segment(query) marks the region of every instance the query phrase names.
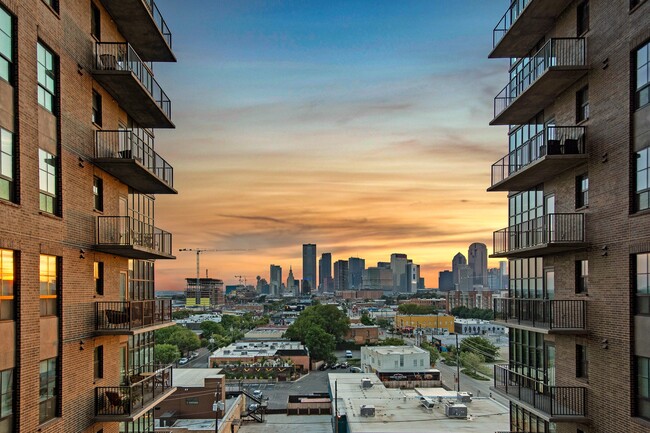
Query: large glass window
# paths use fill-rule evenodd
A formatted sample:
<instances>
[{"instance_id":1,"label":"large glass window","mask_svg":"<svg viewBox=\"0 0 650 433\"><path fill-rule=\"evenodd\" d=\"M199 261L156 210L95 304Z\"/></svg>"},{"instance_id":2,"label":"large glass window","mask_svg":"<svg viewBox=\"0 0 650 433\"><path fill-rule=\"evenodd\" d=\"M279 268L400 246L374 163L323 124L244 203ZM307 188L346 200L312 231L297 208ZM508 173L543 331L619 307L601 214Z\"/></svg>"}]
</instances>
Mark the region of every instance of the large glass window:
<instances>
[{"instance_id":1,"label":"large glass window","mask_svg":"<svg viewBox=\"0 0 650 433\"><path fill-rule=\"evenodd\" d=\"M637 357L637 415L643 418L650 420L650 358L641 357Z\"/></svg>"},{"instance_id":2,"label":"large glass window","mask_svg":"<svg viewBox=\"0 0 650 433\"><path fill-rule=\"evenodd\" d=\"M13 18L0 6L0 78L10 82L12 82L13 56L14 49L13 38L14 35L13 30Z\"/></svg>"},{"instance_id":3,"label":"large glass window","mask_svg":"<svg viewBox=\"0 0 650 433\"><path fill-rule=\"evenodd\" d=\"M13 432L13 369L9 369L0 372L0 433L8 433Z\"/></svg>"},{"instance_id":4,"label":"large glass window","mask_svg":"<svg viewBox=\"0 0 650 433\"><path fill-rule=\"evenodd\" d=\"M0 127L0 199L9 200L14 200L14 138L12 133Z\"/></svg>"},{"instance_id":5,"label":"large glass window","mask_svg":"<svg viewBox=\"0 0 650 433\"><path fill-rule=\"evenodd\" d=\"M57 385L57 367L58 359L57 357L46 360L40 362L40 377L39 381L40 385L39 396L39 422L43 423L57 416L57 396L58 392Z\"/></svg>"},{"instance_id":6,"label":"large glass window","mask_svg":"<svg viewBox=\"0 0 650 433\"><path fill-rule=\"evenodd\" d=\"M650 315L650 253L636 254L636 314Z\"/></svg>"},{"instance_id":7,"label":"large glass window","mask_svg":"<svg viewBox=\"0 0 650 433\"><path fill-rule=\"evenodd\" d=\"M650 103L650 41L636 51L636 85L635 104L636 108L644 107Z\"/></svg>"},{"instance_id":8,"label":"large glass window","mask_svg":"<svg viewBox=\"0 0 650 433\"><path fill-rule=\"evenodd\" d=\"M540 256L536 258L514 259L509 261L509 278L510 296L518 298L541 298L545 297L543 281L543 260Z\"/></svg>"},{"instance_id":9,"label":"large glass window","mask_svg":"<svg viewBox=\"0 0 650 433\"><path fill-rule=\"evenodd\" d=\"M14 285L15 273L14 252L10 250L0 249L0 320L12 320L14 317L14 308L13 304L14 300Z\"/></svg>"},{"instance_id":10,"label":"large glass window","mask_svg":"<svg viewBox=\"0 0 650 433\"><path fill-rule=\"evenodd\" d=\"M549 379L545 364L546 357L545 355L543 334L519 329L511 329L509 336L510 360L511 367L514 371L538 381L545 383L549 383Z\"/></svg>"},{"instance_id":11,"label":"large glass window","mask_svg":"<svg viewBox=\"0 0 650 433\"><path fill-rule=\"evenodd\" d=\"M37 68L38 90L38 100L39 104L49 111L55 112L56 79L55 58L53 53L40 42L37 45Z\"/></svg>"},{"instance_id":12,"label":"large glass window","mask_svg":"<svg viewBox=\"0 0 650 433\"><path fill-rule=\"evenodd\" d=\"M138 260L129 260L129 291L130 299L139 300L154 299L154 261Z\"/></svg>"},{"instance_id":13,"label":"large glass window","mask_svg":"<svg viewBox=\"0 0 650 433\"><path fill-rule=\"evenodd\" d=\"M57 311L58 287L59 283L58 274L58 261L56 256L42 255L40 257L40 312L41 316L57 315Z\"/></svg>"},{"instance_id":14,"label":"large glass window","mask_svg":"<svg viewBox=\"0 0 650 433\"><path fill-rule=\"evenodd\" d=\"M509 132L509 163L510 173L514 172L536 160L543 156L544 134L544 129L543 114L540 113L526 124L517 127Z\"/></svg>"},{"instance_id":15,"label":"large glass window","mask_svg":"<svg viewBox=\"0 0 650 433\"><path fill-rule=\"evenodd\" d=\"M650 208L650 148L646 148L636 153L636 202L635 204L636 210L644 210Z\"/></svg>"},{"instance_id":16,"label":"large glass window","mask_svg":"<svg viewBox=\"0 0 650 433\"><path fill-rule=\"evenodd\" d=\"M55 214L58 212L57 195L57 157L44 150L39 149L39 179L40 201L40 210L49 213Z\"/></svg>"},{"instance_id":17,"label":"large glass window","mask_svg":"<svg viewBox=\"0 0 650 433\"><path fill-rule=\"evenodd\" d=\"M129 337L128 348L128 372L129 377L133 375L139 375L141 372L146 371L151 368L154 360L154 332L146 332L144 333L135 335Z\"/></svg>"}]
</instances>

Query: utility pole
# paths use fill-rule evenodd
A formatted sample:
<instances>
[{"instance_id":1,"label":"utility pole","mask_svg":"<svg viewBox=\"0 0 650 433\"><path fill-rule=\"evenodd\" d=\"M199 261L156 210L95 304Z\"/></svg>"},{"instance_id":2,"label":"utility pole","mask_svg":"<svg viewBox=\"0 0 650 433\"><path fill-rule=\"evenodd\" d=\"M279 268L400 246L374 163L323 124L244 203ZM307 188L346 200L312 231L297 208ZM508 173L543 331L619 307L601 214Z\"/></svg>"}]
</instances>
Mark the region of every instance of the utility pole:
<instances>
[{"instance_id":1,"label":"utility pole","mask_svg":"<svg viewBox=\"0 0 650 433\"><path fill-rule=\"evenodd\" d=\"M457 365L457 391L460 392L460 354L459 345L458 334L456 334L456 347L457 357L456 361Z\"/></svg>"}]
</instances>

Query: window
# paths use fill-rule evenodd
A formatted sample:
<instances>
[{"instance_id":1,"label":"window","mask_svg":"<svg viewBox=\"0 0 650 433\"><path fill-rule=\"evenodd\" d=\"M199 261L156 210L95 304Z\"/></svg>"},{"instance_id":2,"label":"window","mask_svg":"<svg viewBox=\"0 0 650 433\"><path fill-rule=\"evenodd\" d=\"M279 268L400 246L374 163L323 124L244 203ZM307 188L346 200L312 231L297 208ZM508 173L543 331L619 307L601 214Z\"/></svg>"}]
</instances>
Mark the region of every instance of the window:
<instances>
[{"instance_id":1,"label":"window","mask_svg":"<svg viewBox=\"0 0 650 433\"><path fill-rule=\"evenodd\" d=\"M96 40L101 41L101 16L99 8L93 3L91 3L91 34Z\"/></svg>"},{"instance_id":2,"label":"window","mask_svg":"<svg viewBox=\"0 0 650 433\"><path fill-rule=\"evenodd\" d=\"M6 81L12 82L12 67L14 47L13 18L0 6L0 77Z\"/></svg>"},{"instance_id":3,"label":"window","mask_svg":"<svg viewBox=\"0 0 650 433\"><path fill-rule=\"evenodd\" d=\"M650 41L636 51L636 85L635 108L640 108L650 104Z\"/></svg>"},{"instance_id":4,"label":"window","mask_svg":"<svg viewBox=\"0 0 650 433\"><path fill-rule=\"evenodd\" d=\"M99 346L95 347L94 352L94 378L99 379L103 378L103 346Z\"/></svg>"},{"instance_id":5,"label":"window","mask_svg":"<svg viewBox=\"0 0 650 433\"><path fill-rule=\"evenodd\" d=\"M58 281L58 261L56 256L42 255L40 257L40 312L41 316L57 315Z\"/></svg>"},{"instance_id":6,"label":"window","mask_svg":"<svg viewBox=\"0 0 650 433\"><path fill-rule=\"evenodd\" d=\"M637 411L636 415L643 418L650 420L650 358L641 357L637 357L637 403L636 407Z\"/></svg>"},{"instance_id":7,"label":"window","mask_svg":"<svg viewBox=\"0 0 650 433\"><path fill-rule=\"evenodd\" d=\"M589 4L588 0L584 1L577 6L577 35L580 36L585 34L589 29Z\"/></svg>"},{"instance_id":8,"label":"window","mask_svg":"<svg viewBox=\"0 0 650 433\"><path fill-rule=\"evenodd\" d=\"M57 0L44 0L42 1L54 10L54 11L58 13L59 11L59 1Z\"/></svg>"},{"instance_id":9,"label":"window","mask_svg":"<svg viewBox=\"0 0 650 433\"><path fill-rule=\"evenodd\" d=\"M580 208L584 207L588 205L588 194L589 182L587 173L576 177L576 208Z\"/></svg>"},{"instance_id":10,"label":"window","mask_svg":"<svg viewBox=\"0 0 650 433\"><path fill-rule=\"evenodd\" d=\"M97 92L93 90L92 95L92 122L97 125L101 127L102 125L102 99L101 95Z\"/></svg>"},{"instance_id":11,"label":"window","mask_svg":"<svg viewBox=\"0 0 650 433\"><path fill-rule=\"evenodd\" d=\"M55 214L58 212L57 187L57 157L44 150L39 149L39 179L40 201L40 210L48 213Z\"/></svg>"},{"instance_id":12,"label":"window","mask_svg":"<svg viewBox=\"0 0 650 433\"><path fill-rule=\"evenodd\" d=\"M650 315L650 254L648 253L636 254L636 314Z\"/></svg>"},{"instance_id":13,"label":"window","mask_svg":"<svg viewBox=\"0 0 650 433\"><path fill-rule=\"evenodd\" d=\"M400 367L404 367L404 355L400 355L399 365Z\"/></svg>"},{"instance_id":14,"label":"window","mask_svg":"<svg viewBox=\"0 0 650 433\"><path fill-rule=\"evenodd\" d=\"M40 377L39 381L40 385L39 396L39 423L43 423L55 417L57 413L57 396L58 392L57 387L57 357L49 359L40 362Z\"/></svg>"},{"instance_id":15,"label":"window","mask_svg":"<svg viewBox=\"0 0 650 433\"><path fill-rule=\"evenodd\" d=\"M104 262L94 262L94 275L96 294L100 295L104 295Z\"/></svg>"},{"instance_id":16,"label":"window","mask_svg":"<svg viewBox=\"0 0 650 433\"><path fill-rule=\"evenodd\" d=\"M38 101L40 105L49 111L54 113L55 109L56 82L55 59L52 52L39 42L37 45L37 67L38 89Z\"/></svg>"},{"instance_id":17,"label":"window","mask_svg":"<svg viewBox=\"0 0 650 433\"><path fill-rule=\"evenodd\" d=\"M646 148L636 153L636 166L635 209L638 211L650 208L650 148Z\"/></svg>"},{"instance_id":18,"label":"window","mask_svg":"<svg viewBox=\"0 0 650 433\"><path fill-rule=\"evenodd\" d=\"M417 367L417 361L415 358L413 361L413 366L416 367Z\"/></svg>"},{"instance_id":19,"label":"window","mask_svg":"<svg viewBox=\"0 0 650 433\"><path fill-rule=\"evenodd\" d=\"M587 293L588 289L588 260L578 260L575 267L576 269L576 280L575 293Z\"/></svg>"},{"instance_id":20,"label":"window","mask_svg":"<svg viewBox=\"0 0 650 433\"><path fill-rule=\"evenodd\" d=\"M14 431L13 428L13 369L9 369L0 372L0 432L9 432Z\"/></svg>"},{"instance_id":21,"label":"window","mask_svg":"<svg viewBox=\"0 0 650 433\"><path fill-rule=\"evenodd\" d=\"M586 121L589 117L589 103L588 86L585 86L576 93L576 122Z\"/></svg>"},{"instance_id":22,"label":"window","mask_svg":"<svg viewBox=\"0 0 650 433\"><path fill-rule=\"evenodd\" d=\"M576 378L588 378L588 368L587 347L584 345L576 344Z\"/></svg>"},{"instance_id":23,"label":"window","mask_svg":"<svg viewBox=\"0 0 650 433\"><path fill-rule=\"evenodd\" d=\"M13 134L5 129L0 128L0 199L9 200L14 200L14 193L13 174L14 168L14 149Z\"/></svg>"},{"instance_id":24,"label":"window","mask_svg":"<svg viewBox=\"0 0 650 433\"><path fill-rule=\"evenodd\" d=\"M103 180L96 176L93 179L93 189L94 205L94 209L98 211L103 211Z\"/></svg>"},{"instance_id":25,"label":"window","mask_svg":"<svg viewBox=\"0 0 650 433\"><path fill-rule=\"evenodd\" d=\"M10 250L0 249L0 320L13 320L14 316L14 309L13 305L14 295L14 279L15 273L14 252Z\"/></svg>"}]
</instances>

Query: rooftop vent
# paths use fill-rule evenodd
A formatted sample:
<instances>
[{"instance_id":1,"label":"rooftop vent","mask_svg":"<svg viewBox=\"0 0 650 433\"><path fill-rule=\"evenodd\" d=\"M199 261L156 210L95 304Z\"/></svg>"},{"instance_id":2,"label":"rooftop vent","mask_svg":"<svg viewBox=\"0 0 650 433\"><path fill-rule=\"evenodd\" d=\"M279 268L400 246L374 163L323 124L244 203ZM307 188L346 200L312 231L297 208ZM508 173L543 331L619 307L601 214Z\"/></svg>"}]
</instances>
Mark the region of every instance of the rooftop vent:
<instances>
[{"instance_id":1,"label":"rooftop vent","mask_svg":"<svg viewBox=\"0 0 650 433\"><path fill-rule=\"evenodd\" d=\"M445 406L445 415L449 418L463 418L461 419L467 418L468 410L466 405L458 403L447 403Z\"/></svg>"},{"instance_id":2,"label":"rooftop vent","mask_svg":"<svg viewBox=\"0 0 650 433\"><path fill-rule=\"evenodd\" d=\"M457 395L457 400L463 403L468 403L472 401L472 393L466 392L458 392Z\"/></svg>"},{"instance_id":3,"label":"rooftop vent","mask_svg":"<svg viewBox=\"0 0 650 433\"><path fill-rule=\"evenodd\" d=\"M360 408L360 415L364 417L374 417L375 415L375 409L374 405L361 405Z\"/></svg>"},{"instance_id":4,"label":"rooftop vent","mask_svg":"<svg viewBox=\"0 0 650 433\"><path fill-rule=\"evenodd\" d=\"M373 385L372 381L368 378L363 378L361 381L361 386L363 389L367 389L373 387Z\"/></svg>"}]
</instances>

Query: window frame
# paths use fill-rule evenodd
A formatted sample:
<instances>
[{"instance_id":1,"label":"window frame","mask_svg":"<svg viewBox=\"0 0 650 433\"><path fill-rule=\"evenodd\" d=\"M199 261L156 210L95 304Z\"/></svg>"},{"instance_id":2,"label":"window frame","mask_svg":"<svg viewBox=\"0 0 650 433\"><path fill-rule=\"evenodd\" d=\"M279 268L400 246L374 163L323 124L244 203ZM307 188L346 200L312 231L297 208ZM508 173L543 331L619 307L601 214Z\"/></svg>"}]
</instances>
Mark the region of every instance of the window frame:
<instances>
[{"instance_id":1,"label":"window frame","mask_svg":"<svg viewBox=\"0 0 650 433\"><path fill-rule=\"evenodd\" d=\"M576 344L575 348L576 378L583 379L588 379L589 377L588 371L589 367L588 351L588 347L583 344Z\"/></svg>"},{"instance_id":2,"label":"window frame","mask_svg":"<svg viewBox=\"0 0 650 433\"><path fill-rule=\"evenodd\" d=\"M575 205L576 209L588 207L589 203L589 178L588 173L584 173L576 177L576 200Z\"/></svg>"},{"instance_id":3,"label":"window frame","mask_svg":"<svg viewBox=\"0 0 650 433\"><path fill-rule=\"evenodd\" d=\"M588 259L581 259L575 261L575 294L587 294L589 287L589 280Z\"/></svg>"},{"instance_id":4,"label":"window frame","mask_svg":"<svg viewBox=\"0 0 650 433\"><path fill-rule=\"evenodd\" d=\"M91 119L92 123L96 125L101 128L103 123L102 97L100 93L93 89L92 92L92 115Z\"/></svg>"},{"instance_id":5,"label":"window frame","mask_svg":"<svg viewBox=\"0 0 650 433\"><path fill-rule=\"evenodd\" d=\"M97 295L104 296L104 262L99 261L95 261L93 265L93 269L95 284L95 291Z\"/></svg>"},{"instance_id":6,"label":"window frame","mask_svg":"<svg viewBox=\"0 0 650 433\"><path fill-rule=\"evenodd\" d=\"M58 173L59 171L59 159L57 155L52 154L45 150L39 148L39 208L41 212L45 212L54 215L59 215ZM46 189L42 189L44 185ZM48 160L52 161L51 164Z\"/></svg>"},{"instance_id":7,"label":"window frame","mask_svg":"<svg viewBox=\"0 0 650 433\"><path fill-rule=\"evenodd\" d=\"M97 40L97 41L101 41L101 11L97 5L93 2L90 3L91 11L91 36Z\"/></svg>"},{"instance_id":8,"label":"window frame","mask_svg":"<svg viewBox=\"0 0 650 433\"><path fill-rule=\"evenodd\" d=\"M56 13L59 14L60 10L59 8L60 4L59 5L59 0L42 0L43 3Z\"/></svg>"},{"instance_id":9,"label":"window frame","mask_svg":"<svg viewBox=\"0 0 650 433\"><path fill-rule=\"evenodd\" d=\"M8 82L13 85L14 79L14 61L16 49L16 28L14 15L4 8L5 7L0 6L0 14L4 12L9 20L10 28L8 33L0 27L0 36L5 34L9 41L8 45L10 48L9 59L6 53L3 53L0 49L0 62L6 62L6 72L1 70L0 71L0 78ZM0 20L0 24L2 24L2 20Z\"/></svg>"},{"instance_id":10,"label":"window frame","mask_svg":"<svg viewBox=\"0 0 650 433\"><path fill-rule=\"evenodd\" d=\"M58 64L58 57L49 47L40 40L37 41L37 80L38 102L41 107L55 115L58 115L58 79L59 75ZM47 99L51 105L49 108L45 102L40 101L42 97ZM46 82L41 82L41 69L43 69L42 74ZM44 59L41 59L41 51L43 51ZM48 78L52 81L50 88Z\"/></svg>"},{"instance_id":11,"label":"window frame","mask_svg":"<svg viewBox=\"0 0 650 433\"><path fill-rule=\"evenodd\" d=\"M60 274L61 263L60 258L57 256L42 254L39 257L39 283L40 317L55 316L59 315L59 308L61 288L61 272ZM46 269L44 269L44 260L46 260Z\"/></svg>"},{"instance_id":12,"label":"window frame","mask_svg":"<svg viewBox=\"0 0 650 433\"><path fill-rule=\"evenodd\" d=\"M0 371L0 428L3 428L2 424L8 424L10 428L14 427L13 425L15 384L14 377L15 373L13 368ZM7 380L9 384L4 384ZM9 410L6 413L5 410Z\"/></svg>"},{"instance_id":13,"label":"window frame","mask_svg":"<svg viewBox=\"0 0 650 433\"><path fill-rule=\"evenodd\" d=\"M577 5L576 11L577 19L576 32L578 37L582 36L588 32L590 28L590 21L589 0L585 0Z\"/></svg>"},{"instance_id":14,"label":"window frame","mask_svg":"<svg viewBox=\"0 0 650 433\"><path fill-rule=\"evenodd\" d=\"M634 111L639 110L650 105L650 40L642 44L633 51L632 64L633 75L634 103ZM639 75L641 70L644 70L646 78L644 83L639 84ZM640 56L642 51L645 51L645 61ZM641 103L642 96L645 98L645 102Z\"/></svg>"},{"instance_id":15,"label":"window frame","mask_svg":"<svg viewBox=\"0 0 650 433\"><path fill-rule=\"evenodd\" d=\"M95 380L103 379L104 375L104 356L103 345L99 345L94 348L93 357L93 376Z\"/></svg>"},{"instance_id":16,"label":"window frame","mask_svg":"<svg viewBox=\"0 0 650 433\"><path fill-rule=\"evenodd\" d=\"M576 92L576 123L580 123L586 121L590 118L589 99L589 86L585 85Z\"/></svg>"},{"instance_id":17,"label":"window frame","mask_svg":"<svg viewBox=\"0 0 650 433\"><path fill-rule=\"evenodd\" d=\"M650 209L650 146L634 152L635 159L634 178L634 210L638 212L643 210Z\"/></svg>"},{"instance_id":18,"label":"window frame","mask_svg":"<svg viewBox=\"0 0 650 433\"><path fill-rule=\"evenodd\" d=\"M56 418L59 414L58 406L59 400L59 378L58 376L59 360L58 356L44 360L39 363L39 424L42 424L52 419ZM42 369L45 365L45 370Z\"/></svg>"},{"instance_id":19,"label":"window frame","mask_svg":"<svg viewBox=\"0 0 650 433\"><path fill-rule=\"evenodd\" d=\"M17 253L13 250L5 249L0 249L0 321L9 320L15 320L15 307L14 303L16 290ZM11 256L11 279L5 277L5 271L8 271L8 266L5 265L5 260L9 260L9 256ZM4 304L6 303L10 304L8 308Z\"/></svg>"},{"instance_id":20,"label":"window frame","mask_svg":"<svg viewBox=\"0 0 650 433\"><path fill-rule=\"evenodd\" d=\"M12 132L4 128L0 127L0 199L15 202L15 181L16 161L15 136ZM6 193L3 193L3 186L4 184ZM9 173L4 172L9 170Z\"/></svg>"},{"instance_id":21,"label":"window frame","mask_svg":"<svg viewBox=\"0 0 650 433\"><path fill-rule=\"evenodd\" d=\"M634 315L650 316L650 253L639 253L632 256L634 258L631 261L633 265L634 291L635 306L634 311Z\"/></svg>"},{"instance_id":22,"label":"window frame","mask_svg":"<svg viewBox=\"0 0 650 433\"><path fill-rule=\"evenodd\" d=\"M104 208L103 189L103 179L98 176L93 176L93 209L99 212L103 212Z\"/></svg>"}]
</instances>

